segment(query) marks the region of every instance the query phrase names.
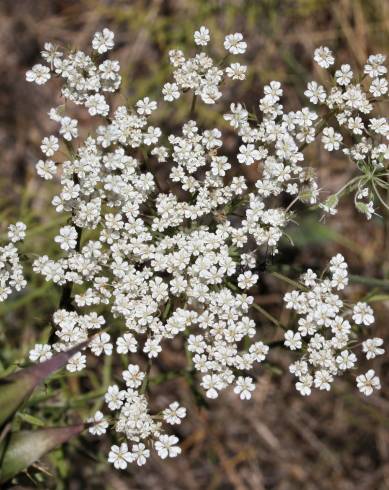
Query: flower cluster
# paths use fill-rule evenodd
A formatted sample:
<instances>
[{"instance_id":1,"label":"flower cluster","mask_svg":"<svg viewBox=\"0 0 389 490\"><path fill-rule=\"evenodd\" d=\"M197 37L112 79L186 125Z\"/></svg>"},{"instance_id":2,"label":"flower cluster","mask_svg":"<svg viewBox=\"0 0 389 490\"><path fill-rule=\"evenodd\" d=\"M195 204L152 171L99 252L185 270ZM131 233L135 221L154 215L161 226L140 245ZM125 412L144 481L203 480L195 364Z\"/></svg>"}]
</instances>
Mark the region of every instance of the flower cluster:
<instances>
[{"instance_id":1,"label":"flower cluster","mask_svg":"<svg viewBox=\"0 0 389 490\"><path fill-rule=\"evenodd\" d=\"M174 82L165 84L162 91L166 101L172 101L179 98L182 92L192 90L194 95L199 96L204 103L209 104L213 104L222 97L222 93L219 87L226 77L236 80L241 80L245 79L247 67L238 63L232 63L228 66L220 66L220 63L215 63L213 59L205 52L198 53L192 58L186 59L182 50L171 50L169 53L170 62L173 68L173 72ZM246 51L247 45L244 41L241 33L236 33L225 36L224 47L228 53L235 55L242 54ZM210 42L210 35L209 30L203 26L193 34L196 45L204 47Z\"/></svg>"},{"instance_id":2,"label":"flower cluster","mask_svg":"<svg viewBox=\"0 0 389 490\"><path fill-rule=\"evenodd\" d=\"M321 141L325 149L330 152L340 150L355 164L362 174L355 177L349 181L335 194L329 197L322 206L325 211L335 215L340 195L355 190L355 207L370 219L374 212L374 196L377 196L381 206L387 207L385 200L381 197L382 189L386 189L389 185L386 178L388 170L389 147L386 142L389 138L389 125L386 118L377 116L374 111L377 102L382 101L388 92L387 69L384 64L386 58L383 54L370 55L364 67L363 77L356 75L349 64L344 64L332 74L336 83L328 89L314 81L308 83L305 94L312 104L326 109L327 116L323 129ZM335 61L330 50L325 47L316 49L314 58L320 67L330 70Z\"/></svg>"},{"instance_id":3,"label":"flower cluster","mask_svg":"<svg viewBox=\"0 0 389 490\"><path fill-rule=\"evenodd\" d=\"M9 243L3 246L0 246L0 302L4 301L14 291L12 290L21 291L26 285L26 281L23 274L23 268L20 262L19 252L14 244L25 239L26 224L20 222L8 226L8 237Z\"/></svg>"},{"instance_id":4,"label":"flower cluster","mask_svg":"<svg viewBox=\"0 0 389 490\"><path fill-rule=\"evenodd\" d=\"M175 82L165 84L162 91L165 102L172 102L188 90L193 94L191 115L176 134L163 135L161 128L150 125L150 117L159 106L147 96L130 107L122 105L112 109L107 96L120 86L119 62L100 58L114 48L114 34L106 28L95 35L92 42L93 57L79 51L66 55L48 42L42 54L48 66L36 65L27 74L27 80L43 84L53 75L63 79L62 97L84 108L99 121L96 130L83 140L79 136L77 119L65 114L63 107L50 109L49 116L59 124L58 134L46 136L40 146L45 157L35 165L41 178L58 180L61 189L51 202L58 213L67 212L71 218L54 239L63 254L55 260L44 255L34 261L33 270L64 289L69 297L53 315L56 339L52 345L37 344L29 354L32 361L44 361L55 351L62 351L87 340L88 347L72 357L67 366L70 373L82 370L88 362L87 350L96 356L126 355L132 360L122 375L126 388L122 389L116 384L108 387L105 399L111 417L97 411L91 419L91 433L101 435L111 424L122 443L111 447L109 461L122 470L130 463L145 464L153 446L161 458L174 457L180 453L177 437L164 432L162 421L167 424L180 423L186 411L175 401L161 413L151 412L148 397L149 368L168 342L179 336L183 340L192 375L197 376L208 398L216 399L221 391L229 387L242 399L250 399L256 384L247 372L266 359L269 349L259 338L251 310L254 299L250 293L258 281L257 258L262 250L275 255L296 200L315 205L320 194L312 172L304 163L303 149L320 133L319 116L306 106L296 112L285 112L281 102L283 92L280 82L273 81L266 85L255 118L241 103L233 103L224 117L240 138L239 152L234 160L222 154L222 133L219 128L203 129L194 119L194 107L198 98L207 104L213 104L222 96L221 85L226 76L236 81L245 78L246 67L235 62L229 64L228 56L245 53L246 45L241 32L225 36L224 47L229 54L219 63L203 51L188 59L178 49L169 53ZM150 159L168 167L168 191L161 191L156 176L147 169ZM255 185L248 184L243 176L242 165L254 165L261 171ZM201 49L210 41L209 30L202 26L194 35L195 44ZM119 329L107 327L104 310L120 325ZM364 347L369 354L379 347L376 338ZM56 157L60 149L67 149L67 161L59 162ZM339 139L326 130L323 135L331 139L334 149ZM337 276L338 285L346 280L342 271ZM281 204L280 196L286 197L288 206ZM327 52L320 54L330 60Z\"/></svg>"},{"instance_id":5,"label":"flower cluster","mask_svg":"<svg viewBox=\"0 0 389 490\"><path fill-rule=\"evenodd\" d=\"M127 442L122 442L120 446L113 445L108 456L108 461L118 469L125 469L128 463L136 463L139 467L145 464L150 455L150 451L146 445L152 444L161 459L177 457L181 452L181 448L177 446L178 438L162 432L162 422L171 425L181 424L182 419L186 417L186 409L179 406L179 402L173 402L164 410L160 414L150 415L148 409L148 402L144 394L140 392L144 386L145 374L139 370L139 366L130 364L123 374L127 389L121 391L117 385L110 386L105 396L105 400L110 410L118 413L115 429L120 434L124 434L126 440L133 442L130 451ZM101 411L97 411L88 421L91 425L89 431L94 435L103 435L109 426L109 422Z\"/></svg>"},{"instance_id":6,"label":"flower cluster","mask_svg":"<svg viewBox=\"0 0 389 490\"><path fill-rule=\"evenodd\" d=\"M357 342L358 326L370 327L374 321L373 309L366 303L360 302L352 307L344 303L336 292L344 289L348 282L348 274L347 265L342 255L338 254L332 258L329 264L329 278L319 278L310 268L301 278L301 285L302 291L296 290L287 293L284 298L286 308L294 310L299 316L297 331L290 330L286 331L284 344L292 351L301 351L301 356L299 360L290 365L290 371L297 377L296 388L304 396L310 395L313 387L323 390L329 390L336 376L341 375L348 370L355 368L357 361L357 357L354 351L361 345ZM379 379L375 374L374 370L370 370L364 375L360 375L356 379L359 390L367 396L372 395L373 389L380 389ZM383 340L377 337L365 340L362 344L362 350L366 355L366 359L371 359L385 352L382 346Z\"/></svg>"}]
</instances>

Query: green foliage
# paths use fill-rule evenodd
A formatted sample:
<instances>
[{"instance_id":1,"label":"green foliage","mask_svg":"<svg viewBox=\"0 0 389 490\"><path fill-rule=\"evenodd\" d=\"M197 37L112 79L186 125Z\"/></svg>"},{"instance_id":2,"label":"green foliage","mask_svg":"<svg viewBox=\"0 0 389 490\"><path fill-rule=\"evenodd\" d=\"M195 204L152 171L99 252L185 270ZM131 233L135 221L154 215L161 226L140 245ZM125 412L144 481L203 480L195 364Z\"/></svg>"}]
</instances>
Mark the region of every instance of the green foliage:
<instances>
[{"instance_id":1,"label":"green foliage","mask_svg":"<svg viewBox=\"0 0 389 490\"><path fill-rule=\"evenodd\" d=\"M73 437L79 434L84 428L83 424L75 425L74 426L20 431L12 433L9 438L5 438L0 447L0 454L4 452L0 467L0 483L4 483L31 465L52 449L66 442Z\"/></svg>"},{"instance_id":2,"label":"green foliage","mask_svg":"<svg viewBox=\"0 0 389 490\"><path fill-rule=\"evenodd\" d=\"M83 430L83 424L70 427L50 428L35 430L10 432L10 424L15 416L33 426L42 426L46 425L44 421L27 413L18 413L17 411L21 406L31 395L37 385L45 380L55 371L65 366L68 361L83 345L79 345L66 352L62 352L39 364L18 371L6 377L0 379L0 483L5 482L29 466L50 450L65 442Z\"/></svg>"}]
</instances>

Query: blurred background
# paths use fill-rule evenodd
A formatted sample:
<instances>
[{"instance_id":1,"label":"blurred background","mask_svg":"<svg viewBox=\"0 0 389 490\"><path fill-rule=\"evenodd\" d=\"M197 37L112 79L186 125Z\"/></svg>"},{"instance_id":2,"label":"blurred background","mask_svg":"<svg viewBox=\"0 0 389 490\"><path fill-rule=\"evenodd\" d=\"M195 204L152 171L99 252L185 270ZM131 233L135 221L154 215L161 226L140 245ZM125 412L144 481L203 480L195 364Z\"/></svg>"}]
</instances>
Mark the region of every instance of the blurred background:
<instances>
[{"instance_id":1,"label":"blurred background","mask_svg":"<svg viewBox=\"0 0 389 490\"><path fill-rule=\"evenodd\" d=\"M122 101L131 103L146 95L159 100L162 84L171 77L167 54L169 49L180 48L187 52L193 51L193 31L203 24L211 30L213 53L221 55L224 35L238 31L243 33L249 48L242 62L250 66L247 81L232 85L222 103L210 109L199 106L199 120L205 128L220 123L220 112L232 101L240 101L254 109L265 84L274 79L283 82L286 108L294 109L303 103L306 83L312 79L324 82L323 73L312 65L312 52L320 45L327 45L336 52L337 63L347 63L360 68L370 53L387 52L389 37L389 2L382 0L220 0L216 1L198 0L0 0L0 234L8 223L20 219L29 226L28 253L59 254L52 241L58 227L66 218L56 215L50 204L57 185L41 181L35 174L34 165L40 157L39 146L43 137L52 130L46 111L60 103L53 82L39 88L25 82L25 71L38 61L45 41L55 41L62 45L87 48L95 31L107 26L115 32L116 48L111 57L121 61L123 81ZM232 393L226 393L207 410L198 408L185 382L181 379L152 389L157 405L180 398L191 414L179 430L183 451L181 458L165 462L154 457L146 467L119 473L103 463L110 442L106 439L97 442L86 436L56 451L22 478L15 488L181 490L277 489L282 490L306 489L375 490L389 489L389 377L387 355L372 363L382 379L382 392L368 399L360 397L349 380L337 381L331 393L317 393L304 400L295 392L291 377L284 375L289 359L284 352L272 353L273 368L263 369L253 401L243 403ZM288 230L295 247L284 241L278 261L291 265L284 270L292 277L308 266L320 270L336 252L344 253L353 274L375 279L356 280L349 291L353 301L372 291L382 299L374 304L378 319L374 335L384 337L388 346L389 282L388 217L377 217L368 223L346 200L338 215L320 223L316 214L308 213L302 222ZM0 372L22 363L30 347L46 335L50 315L58 305L59 291L28 272L30 285L23 293L0 305ZM27 410L53 425L74 420L90 413L94 405L72 404L71 400L88 389L98 393L110 378L111 366L96 366L96 376L89 379L58 380L62 395L42 408L36 399ZM327 192L337 190L355 171L342 157L330 156L315 146L307 152L307 162L316 168L320 185ZM280 296L286 289L265 273L256 301L285 323L290 321L288 312L281 309ZM191 100L183 98L158 112L156 122L164 132L175 130L188 113ZM173 346L161 361L167 365L182 363L179 346ZM227 155L235 150L236 140L225 126ZM80 123L87 115L79 113Z\"/></svg>"}]
</instances>

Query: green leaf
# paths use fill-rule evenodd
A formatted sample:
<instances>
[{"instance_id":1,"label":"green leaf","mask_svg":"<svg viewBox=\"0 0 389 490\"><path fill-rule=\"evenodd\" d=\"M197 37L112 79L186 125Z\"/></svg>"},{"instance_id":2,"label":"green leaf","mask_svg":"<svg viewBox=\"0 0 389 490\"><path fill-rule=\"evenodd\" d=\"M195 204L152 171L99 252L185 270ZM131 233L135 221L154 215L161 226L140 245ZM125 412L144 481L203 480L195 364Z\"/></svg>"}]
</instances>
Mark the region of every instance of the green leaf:
<instances>
[{"instance_id":1,"label":"green leaf","mask_svg":"<svg viewBox=\"0 0 389 490\"><path fill-rule=\"evenodd\" d=\"M389 295L385 294L378 294L368 298L367 302L368 300L369 304L370 302L374 302L389 301Z\"/></svg>"},{"instance_id":2,"label":"green leaf","mask_svg":"<svg viewBox=\"0 0 389 490\"><path fill-rule=\"evenodd\" d=\"M72 356L86 345L86 342L64 352L62 352L43 362L21 370L6 377L0 379L0 427L6 423L14 414L23 403L31 394L37 385L50 376L50 374L66 365L68 361Z\"/></svg>"},{"instance_id":3,"label":"green leaf","mask_svg":"<svg viewBox=\"0 0 389 490\"><path fill-rule=\"evenodd\" d=\"M19 413L16 415L24 421L32 425L42 427L45 425L45 422L38 418L29 414L23 413Z\"/></svg>"},{"instance_id":4,"label":"green leaf","mask_svg":"<svg viewBox=\"0 0 389 490\"><path fill-rule=\"evenodd\" d=\"M2 451L3 455L0 468L0 483L4 483L28 467L47 453L82 432L84 428L84 424L74 425L75 426L41 429L33 431L28 430L11 433L8 438L3 443Z\"/></svg>"}]
</instances>

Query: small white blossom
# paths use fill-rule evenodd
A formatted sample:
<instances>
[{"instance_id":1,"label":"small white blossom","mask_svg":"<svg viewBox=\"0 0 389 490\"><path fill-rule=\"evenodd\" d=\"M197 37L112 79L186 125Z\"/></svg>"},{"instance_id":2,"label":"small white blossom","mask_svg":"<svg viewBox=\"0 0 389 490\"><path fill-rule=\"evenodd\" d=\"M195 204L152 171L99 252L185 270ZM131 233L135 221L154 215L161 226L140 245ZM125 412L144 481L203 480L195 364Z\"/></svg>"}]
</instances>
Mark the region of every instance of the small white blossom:
<instances>
[{"instance_id":1,"label":"small white blossom","mask_svg":"<svg viewBox=\"0 0 389 490\"><path fill-rule=\"evenodd\" d=\"M165 434L160 436L158 440L155 444L155 448L160 458L164 459L168 457L173 458L177 456L181 453L181 447L174 445L178 442L178 438L175 436L169 436Z\"/></svg>"},{"instance_id":2,"label":"small white blossom","mask_svg":"<svg viewBox=\"0 0 389 490\"><path fill-rule=\"evenodd\" d=\"M237 379L235 389L234 387L234 392L240 396L240 399L244 400L247 399L251 399L251 392L255 389L255 385L250 377L243 377L241 376Z\"/></svg>"},{"instance_id":3,"label":"small white blossom","mask_svg":"<svg viewBox=\"0 0 389 490\"><path fill-rule=\"evenodd\" d=\"M27 71L26 76L26 80L29 82L34 82L39 85L42 85L46 83L51 77L50 73L50 69L46 66L39 64L35 64L31 70Z\"/></svg>"},{"instance_id":4,"label":"small white blossom","mask_svg":"<svg viewBox=\"0 0 389 490\"><path fill-rule=\"evenodd\" d=\"M55 237L55 242L59 243L62 250L68 251L75 248L77 243L77 232L74 226L65 226L60 229L60 234Z\"/></svg>"},{"instance_id":5,"label":"small white blossom","mask_svg":"<svg viewBox=\"0 0 389 490\"><path fill-rule=\"evenodd\" d=\"M209 31L206 27L202 26L194 34L194 38L195 44L199 45L200 46L206 46L210 40L210 36Z\"/></svg>"},{"instance_id":6,"label":"small white blossom","mask_svg":"<svg viewBox=\"0 0 389 490\"><path fill-rule=\"evenodd\" d=\"M91 418L87 419L87 423L92 424L88 430L93 435L99 436L105 433L108 426L109 425L102 412L101 411L97 411Z\"/></svg>"},{"instance_id":7,"label":"small white blossom","mask_svg":"<svg viewBox=\"0 0 389 490\"><path fill-rule=\"evenodd\" d=\"M381 389L381 386L379 377L375 375L375 370L371 369L364 374L359 375L356 379L358 388L360 392L364 394L365 396L369 396L373 393L374 389L379 390Z\"/></svg>"},{"instance_id":8,"label":"small white blossom","mask_svg":"<svg viewBox=\"0 0 389 490\"><path fill-rule=\"evenodd\" d=\"M29 352L29 359L34 362L39 361L39 362L43 362L51 358L53 354L50 346L45 344L35 344L34 348Z\"/></svg>"},{"instance_id":9,"label":"small white blossom","mask_svg":"<svg viewBox=\"0 0 389 490\"><path fill-rule=\"evenodd\" d=\"M224 45L225 49L231 53L232 54L242 54L246 51L247 45L247 43L243 41L243 35L240 33L234 33L236 34L231 34L226 36L225 38Z\"/></svg>"},{"instance_id":10,"label":"small white blossom","mask_svg":"<svg viewBox=\"0 0 389 490\"><path fill-rule=\"evenodd\" d=\"M181 420L186 417L186 410L184 407L180 407L178 402L174 402L170 404L168 408L163 411L163 416L165 421L170 424L172 425L177 424L181 424Z\"/></svg>"},{"instance_id":11,"label":"small white blossom","mask_svg":"<svg viewBox=\"0 0 389 490\"><path fill-rule=\"evenodd\" d=\"M333 63L334 65L335 60L330 49L327 47L320 46L322 47L317 48L314 53L314 59L319 66L326 69L330 67Z\"/></svg>"},{"instance_id":12,"label":"small white blossom","mask_svg":"<svg viewBox=\"0 0 389 490\"><path fill-rule=\"evenodd\" d=\"M372 308L367 304L362 302L359 302L354 306L353 311L353 315L352 317L356 324L360 325L362 324L366 326L368 326L374 323L374 317Z\"/></svg>"},{"instance_id":13,"label":"small white blossom","mask_svg":"<svg viewBox=\"0 0 389 490\"><path fill-rule=\"evenodd\" d=\"M134 461L134 455L128 451L128 447L126 443L122 443L120 446L114 445L111 448L108 458L108 462L113 464L115 468L123 470L127 468L128 464Z\"/></svg>"},{"instance_id":14,"label":"small white blossom","mask_svg":"<svg viewBox=\"0 0 389 490\"><path fill-rule=\"evenodd\" d=\"M52 135L48 137L46 137L42 140L41 149L44 154L48 157L49 157L53 156L56 151L58 151L59 147L58 140L59 139Z\"/></svg>"},{"instance_id":15,"label":"small white blossom","mask_svg":"<svg viewBox=\"0 0 389 490\"><path fill-rule=\"evenodd\" d=\"M92 46L94 50L101 54L113 49L114 45L114 33L107 28L104 28L102 32L96 32L93 38L92 42Z\"/></svg>"},{"instance_id":16,"label":"small white blossom","mask_svg":"<svg viewBox=\"0 0 389 490\"><path fill-rule=\"evenodd\" d=\"M366 353L366 357L368 360L376 357L385 353L385 349L381 348L383 344L383 339L381 338L376 337L376 338L367 339L367 340L363 342L362 346L363 348L363 352Z\"/></svg>"}]
</instances>

